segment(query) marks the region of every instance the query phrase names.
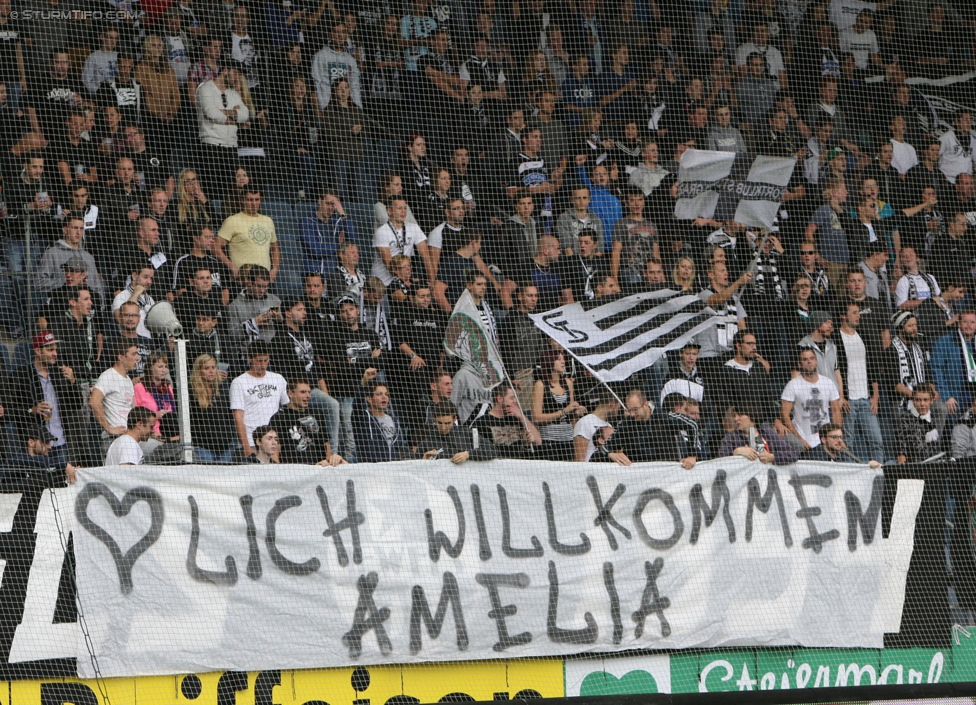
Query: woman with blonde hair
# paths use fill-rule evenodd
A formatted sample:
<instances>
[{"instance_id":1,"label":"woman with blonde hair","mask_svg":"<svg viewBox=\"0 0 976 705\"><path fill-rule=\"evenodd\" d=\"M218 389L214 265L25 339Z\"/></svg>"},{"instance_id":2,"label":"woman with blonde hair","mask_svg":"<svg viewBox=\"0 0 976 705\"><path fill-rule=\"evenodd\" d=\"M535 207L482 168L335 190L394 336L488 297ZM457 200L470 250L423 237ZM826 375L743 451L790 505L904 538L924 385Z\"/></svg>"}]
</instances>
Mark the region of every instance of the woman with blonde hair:
<instances>
[{"instance_id":1,"label":"woman with blonde hair","mask_svg":"<svg viewBox=\"0 0 976 705\"><path fill-rule=\"evenodd\" d=\"M677 260L672 270L672 282L683 292L692 292L695 280L695 265L693 259L686 257L682 257Z\"/></svg>"},{"instance_id":2,"label":"woman with blonde hair","mask_svg":"<svg viewBox=\"0 0 976 705\"><path fill-rule=\"evenodd\" d=\"M195 359L189 380L190 394L190 420L193 431L194 458L196 462L226 464L231 462L234 449L234 423L229 404L229 396L223 388L223 378L219 373L216 359L208 354L202 354Z\"/></svg>"},{"instance_id":3,"label":"woman with blonde hair","mask_svg":"<svg viewBox=\"0 0 976 705\"><path fill-rule=\"evenodd\" d=\"M177 213L179 223L185 227L192 225L211 225L216 219L216 214L212 204L203 190L196 171L192 169L184 169L180 172L177 182Z\"/></svg>"}]
</instances>

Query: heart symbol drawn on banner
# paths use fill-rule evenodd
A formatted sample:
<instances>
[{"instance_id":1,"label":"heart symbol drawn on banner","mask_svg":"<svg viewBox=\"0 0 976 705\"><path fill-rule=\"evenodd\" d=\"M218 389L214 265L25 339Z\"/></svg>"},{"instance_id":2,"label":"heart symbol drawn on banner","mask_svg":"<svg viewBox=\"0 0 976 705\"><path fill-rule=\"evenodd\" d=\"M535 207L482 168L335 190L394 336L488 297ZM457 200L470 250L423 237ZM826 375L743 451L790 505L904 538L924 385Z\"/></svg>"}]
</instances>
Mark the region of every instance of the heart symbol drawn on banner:
<instances>
[{"instance_id":1,"label":"heart symbol drawn on banner","mask_svg":"<svg viewBox=\"0 0 976 705\"><path fill-rule=\"evenodd\" d=\"M126 595L132 591L132 570L138 558L156 542L162 532L164 516L163 502L159 493L150 487L138 487L126 492L121 501L104 483L89 483L78 495L75 508L75 515L78 523L108 548L115 563L119 578L121 592ZM90 502L97 497L104 497L116 518L126 517L137 502L144 501L149 505L151 513L151 524L148 532L124 553L112 536L88 516L87 509Z\"/></svg>"}]
</instances>

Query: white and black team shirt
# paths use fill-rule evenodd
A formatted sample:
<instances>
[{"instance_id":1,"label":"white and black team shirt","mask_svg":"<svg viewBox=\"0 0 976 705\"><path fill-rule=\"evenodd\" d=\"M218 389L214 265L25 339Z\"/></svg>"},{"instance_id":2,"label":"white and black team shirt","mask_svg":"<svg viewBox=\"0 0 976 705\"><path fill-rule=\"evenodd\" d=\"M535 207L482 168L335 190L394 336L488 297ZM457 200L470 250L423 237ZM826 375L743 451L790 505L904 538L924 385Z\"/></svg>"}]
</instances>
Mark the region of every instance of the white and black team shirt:
<instances>
[{"instance_id":1,"label":"white and black team shirt","mask_svg":"<svg viewBox=\"0 0 976 705\"><path fill-rule=\"evenodd\" d=\"M513 175L514 181L511 186L528 189L533 186L537 186L548 182L549 171L544 159L541 155L535 156L529 156L520 152L517 156ZM539 215L544 218L552 218L552 194L539 194L535 199Z\"/></svg>"},{"instance_id":2,"label":"white and black team shirt","mask_svg":"<svg viewBox=\"0 0 976 705\"><path fill-rule=\"evenodd\" d=\"M467 244L462 241L463 226L459 227L454 227L445 221L433 229L427 239L428 247L444 250L446 244L448 251L453 251Z\"/></svg>"},{"instance_id":3,"label":"white and black team shirt","mask_svg":"<svg viewBox=\"0 0 976 705\"><path fill-rule=\"evenodd\" d=\"M859 33L852 27L844 30L840 33L839 44L842 52L849 53L854 56L856 66L863 71L869 69L870 54L879 54L879 44L875 32L870 29Z\"/></svg>"},{"instance_id":4,"label":"white and black team shirt","mask_svg":"<svg viewBox=\"0 0 976 705\"><path fill-rule=\"evenodd\" d=\"M976 149L976 137L971 132L966 135L957 135L955 130L949 130L939 138L941 145L940 151L939 168L949 182L954 183L959 174L966 173L973 174L973 160Z\"/></svg>"}]
</instances>

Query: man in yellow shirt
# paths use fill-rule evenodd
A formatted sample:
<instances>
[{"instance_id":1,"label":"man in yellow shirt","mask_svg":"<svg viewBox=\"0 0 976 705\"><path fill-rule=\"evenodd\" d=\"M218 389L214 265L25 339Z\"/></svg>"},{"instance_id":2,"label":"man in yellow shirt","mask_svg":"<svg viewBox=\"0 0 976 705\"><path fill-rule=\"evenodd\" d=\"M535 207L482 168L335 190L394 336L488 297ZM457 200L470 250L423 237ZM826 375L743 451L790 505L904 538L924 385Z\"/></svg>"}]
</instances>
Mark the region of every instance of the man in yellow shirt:
<instances>
[{"instance_id":1,"label":"man in yellow shirt","mask_svg":"<svg viewBox=\"0 0 976 705\"><path fill-rule=\"evenodd\" d=\"M274 223L271 218L260 213L261 199L260 190L252 184L244 188L243 208L240 212L230 216L223 223L216 239L214 253L217 258L230 269L234 276L238 278L241 266L245 264L256 264L268 268L272 283L276 279L280 263L280 251L277 241Z\"/></svg>"}]
</instances>

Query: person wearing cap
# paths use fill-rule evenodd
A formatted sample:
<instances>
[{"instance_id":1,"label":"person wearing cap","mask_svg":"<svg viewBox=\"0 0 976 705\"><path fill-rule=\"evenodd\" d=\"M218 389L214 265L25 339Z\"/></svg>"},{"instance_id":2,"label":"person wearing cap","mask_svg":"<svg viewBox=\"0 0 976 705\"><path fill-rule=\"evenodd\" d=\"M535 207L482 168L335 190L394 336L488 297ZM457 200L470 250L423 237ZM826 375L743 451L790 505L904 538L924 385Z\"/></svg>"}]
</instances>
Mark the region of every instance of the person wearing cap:
<instances>
[{"instance_id":1,"label":"person wearing cap","mask_svg":"<svg viewBox=\"0 0 976 705\"><path fill-rule=\"evenodd\" d=\"M931 381L933 377L928 355L918 341L918 321L912 311L903 310L895 313L892 317L892 345L886 350L882 365L883 376L893 405L892 418L911 405L913 391L917 385ZM934 423L941 433L944 428L948 412L944 402L936 390L931 407L931 412Z\"/></svg>"},{"instance_id":2,"label":"person wearing cap","mask_svg":"<svg viewBox=\"0 0 976 705\"><path fill-rule=\"evenodd\" d=\"M74 287L86 285L88 269L84 259L79 256L72 256L63 263L61 267L64 283L60 286L48 292L45 301L38 314L35 324L36 329L41 330L49 328L52 320L64 314L68 309L68 295Z\"/></svg>"},{"instance_id":3,"label":"person wearing cap","mask_svg":"<svg viewBox=\"0 0 976 705\"><path fill-rule=\"evenodd\" d=\"M50 487L63 487L67 483L73 484L76 480L76 474L77 466L62 458L52 457L51 446L54 436L47 430L43 424L27 424L20 429L19 437L23 444L20 449L9 457L6 462L7 467L21 470L21 479L25 475L30 476L29 472L22 471L38 470L42 472L49 477Z\"/></svg>"},{"instance_id":4,"label":"person wearing cap","mask_svg":"<svg viewBox=\"0 0 976 705\"><path fill-rule=\"evenodd\" d=\"M814 311L811 315L811 332L797 343L797 347L812 349L817 356L818 372L834 382L843 397L842 381L839 372L837 360L837 347L831 338L834 328L832 315L826 311Z\"/></svg>"},{"instance_id":5,"label":"person wearing cap","mask_svg":"<svg viewBox=\"0 0 976 705\"><path fill-rule=\"evenodd\" d=\"M353 414L355 405L362 397L364 387L372 384L376 379L379 371L387 366L387 361L381 341L375 332L360 324L360 311L357 299L354 295L347 293L341 295L336 302L338 318L331 340L331 346L326 355L333 373L333 394L341 403L342 435L339 454L351 463L356 461L356 441L353 431Z\"/></svg>"},{"instance_id":6,"label":"person wearing cap","mask_svg":"<svg viewBox=\"0 0 976 705\"><path fill-rule=\"evenodd\" d=\"M81 415L82 398L77 386L74 372L70 367L58 364L58 339L51 330L38 332L33 338L32 345L34 356L32 363L17 370L11 375L8 391L8 401L9 413L6 420L13 420L21 430L42 427L49 438L50 461L55 465L64 465L70 456L75 463L87 462L90 450L87 443L87 424L75 423Z\"/></svg>"},{"instance_id":7,"label":"person wearing cap","mask_svg":"<svg viewBox=\"0 0 976 705\"><path fill-rule=\"evenodd\" d=\"M81 259L87 272L87 283L100 300L104 298L105 291L103 282L97 271L94 257L81 246L85 235L85 221L80 217L68 217L62 228L62 238L46 250L41 258L35 278L35 284L37 291L46 293L53 291L63 286L66 282L63 266L70 260L76 269Z\"/></svg>"}]
</instances>

